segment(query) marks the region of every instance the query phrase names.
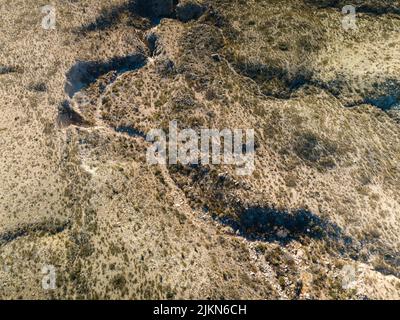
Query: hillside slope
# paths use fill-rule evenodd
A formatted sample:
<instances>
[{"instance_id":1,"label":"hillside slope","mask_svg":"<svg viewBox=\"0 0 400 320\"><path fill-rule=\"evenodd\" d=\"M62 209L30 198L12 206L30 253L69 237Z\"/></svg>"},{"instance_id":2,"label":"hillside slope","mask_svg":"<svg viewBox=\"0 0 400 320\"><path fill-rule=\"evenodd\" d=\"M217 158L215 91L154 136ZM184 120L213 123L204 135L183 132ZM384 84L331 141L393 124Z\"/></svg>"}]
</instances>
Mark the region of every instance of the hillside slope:
<instances>
[{"instance_id":1,"label":"hillside slope","mask_svg":"<svg viewBox=\"0 0 400 320\"><path fill-rule=\"evenodd\" d=\"M393 1L363 1L357 16L357 31L342 28L342 1L287 0L283 1L230 0L176 1L161 0L143 1L56 1L56 30L42 29L41 5L34 1L14 0L11 11L5 0L0 0L0 106L2 113L0 120L0 298L69 299L365 299L400 298L400 126L398 85L400 80L399 2ZM151 165L146 161L147 135L153 128L167 130L174 119L181 129L255 129L255 170L251 175L241 176L233 165ZM54 266L57 281L54 291L42 288L43 266ZM351 285L343 285L350 269Z\"/></svg>"}]
</instances>

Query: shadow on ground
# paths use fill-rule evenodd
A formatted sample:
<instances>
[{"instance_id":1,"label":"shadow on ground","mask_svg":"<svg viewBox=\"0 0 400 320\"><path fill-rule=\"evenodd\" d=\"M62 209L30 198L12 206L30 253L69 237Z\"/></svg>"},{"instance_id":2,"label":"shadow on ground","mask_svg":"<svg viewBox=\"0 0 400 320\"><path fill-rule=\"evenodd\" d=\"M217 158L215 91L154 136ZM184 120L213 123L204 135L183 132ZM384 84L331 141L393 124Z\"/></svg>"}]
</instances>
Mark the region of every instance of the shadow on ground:
<instances>
[{"instance_id":1,"label":"shadow on ground","mask_svg":"<svg viewBox=\"0 0 400 320\"><path fill-rule=\"evenodd\" d=\"M342 242L346 245L353 245L353 240L349 237L345 236L340 227L333 223L321 218L310 212L305 210L301 210L291 213L270 208L258 207L251 207L241 212L238 219L222 218L217 219L222 223L231 227L242 236L249 240L260 240L268 242L272 242L277 241L283 244L287 244L292 241L299 241L306 238L321 240L328 239Z\"/></svg>"},{"instance_id":2,"label":"shadow on ground","mask_svg":"<svg viewBox=\"0 0 400 320\"><path fill-rule=\"evenodd\" d=\"M114 70L119 75L126 72L136 70L143 67L146 63L147 57L142 54L136 54L123 57L116 57L110 60L104 62L100 61L79 61L67 72L66 77L67 81L65 85L65 91L71 99L77 91L78 92L86 88L97 81L98 78Z\"/></svg>"}]
</instances>

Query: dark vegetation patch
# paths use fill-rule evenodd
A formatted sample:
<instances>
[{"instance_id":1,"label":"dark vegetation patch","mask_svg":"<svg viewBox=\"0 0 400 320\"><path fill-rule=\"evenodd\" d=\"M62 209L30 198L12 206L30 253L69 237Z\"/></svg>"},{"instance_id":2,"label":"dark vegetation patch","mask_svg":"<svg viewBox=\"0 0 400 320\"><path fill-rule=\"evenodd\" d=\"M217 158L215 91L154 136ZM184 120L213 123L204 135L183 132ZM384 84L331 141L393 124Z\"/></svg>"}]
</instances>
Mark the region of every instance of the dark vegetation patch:
<instances>
[{"instance_id":1,"label":"dark vegetation patch","mask_svg":"<svg viewBox=\"0 0 400 320\"><path fill-rule=\"evenodd\" d=\"M47 92L48 88L46 83L42 82L37 82L39 83L34 83L28 86L28 90L36 92Z\"/></svg>"},{"instance_id":2,"label":"dark vegetation patch","mask_svg":"<svg viewBox=\"0 0 400 320\"><path fill-rule=\"evenodd\" d=\"M119 274L119 275L114 276L111 281L111 284L113 288L117 290L122 291L124 290L127 284L127 281L124 275L123 274Z\"/></svg>"},{"instance_id":3,"label":"dark vegetation patch","mask_svg":"<svg viewBox=\"0 0 400 320\"><path fill-rule=\"evenodd\" d=\"M300 88L308 84L311 84L312 72L311 72L305 68L299 69L296 73L292 73L287 70L276 65L270 65L259 62L250 62L245 58L235 58L227 56L228 58L237 72L244 76L252 79L258 84L262 93L267 96L270 96L281 99L287 99L291 97L292 93L296 91Z\"/></svg>"},{"instance_id":4,"label":"dark vegetation patch","mask_svg":"<svg viewBox=\"0 0 400 320\"><path fill-rule=\"evenodd\" d=\"M116 128L115 127L115 131L119 133L123 133L128 135L132 137L140 137L145 139L146 138L146 134L143 132L131 126L120 126Z\"/></svg>"},{"instance_id":5,"label":"dark vegetation patch","mask_svg":"<svg viewBox=\"0 0 400 320\"><path fill-rule=\"evenodd\" d=\"M167 58L160 61L157 61L156 70L159 75L165 78L175 75L176 70L175 67L175 63L171 60Z\"/></svg>"},{"instance_id":6,"label":"dark vegetation patch","mask_svg":"<svg viewBox=\"0 0 400 320\"><path fill-rule=\"evenodd\" d=\"M187 30L180 40L179 43L183 53L176 65L176 70L177 72L185 75L185 78L191 88L197 91L207 91L212 85L212 83L215 79L215 74L217 65L214 59L212 58L214 54L218 54L224 46L224 40L222 35L216 27L206 24L196 24Z\"/></svg>"},{"instance_id":7,"label":"dark vegetation patch","mask_svg":"<svg viewBox=\"0 0 400 320\"><path fill-rule=\"evenodd\" d=\"M221 175L214 169L209 166L201 165L190 165L184 166L180 164L169 166L169 171L172 178L175 182L186 194L191 203L192 207L202 208L208 212L209 211L222 216L226 214L233 214L241 208L240 204L234 194L240 187L246 189L246 186L230 177L229 175Z\"/></svg>"},{"instance_id":8,"label":"dark vegetation patch","mask_svg":"<svg viewBox=\"0 0 400 320\"><path fill-rule=\"evenodd\" d=\"M39 223L22 225L13 230L7 231L1 234L0 235L0 245L4 245L15 240L22 237L27 236L34 234L41 236L48 235L54 235L58 233L62 232L70 226L70 222L68 221L51 220L42 222Z\"/></svg>"},{"instance_id":9,"label":"dark vegetation patch","mask_svg":"<svg viewBox=\"0 0 400 320\"><path fill-rule=\"evenodd\" d=\"M185 33L181 39L180 44L186 56L192 56L198 62L199 57L203 60L207 57L212 60L211 54L219 52L223 48L224 44L224 40L221 34L218 29L214 27L207 24L197 24L192 27Z\"/></svg>"},{"instance_id":10,"label":"dark vegetation patch","mask_svg":"<svg viewBox=\"0 0 400 320\"><path fill-rule=\"evenodd\" d=\"M336 165L335 161L335 157L339 152L337 144L321 138L317 136L312 133L302 133L296 135L297 137L295 141L294 140L293 150L296 155L308 164L313 166L317 165L320 169L333 169Z\"/></svg>"},{"instance_id":11,"label":"dark vegetation patch","mask_svg":"<svg viewBox=\"0 0 400 320\"><path fill-rule=\"evenodd\" d=\"M180 92L174 96L172 100L173 101L174 109L178 111L192 109L197 106L197 102L195 99L194 95L190 92Z\"/></svg>"},{"instance_id":12,"label":"dark vegetation patch","mask_svg":"<svg viewBox=\"0 0 400 320\"><path fill-rule=\"evenodd\" d=\"M76 259L77 257L82 258L89 257L95 252L94 246L91 240L91 234L86 231L81 231L83 230L77 231L75 230L71 232L68 245L68 251L69 259L72 260Z\"/></svg>"},{"instance_id":13,"label":"dark vegetation patch","mask_svg":"<svg viewBox=\"0 0 400 320\"><path fill-rule=\"evenodd\" d=\"M0 66L0 75L8 74L13 73L18 73L22 72L20 68L19 67L11 66Z\"/></svg>"},{"instance_id":14,"label":"dark vegetation patch","mask_svg":"<svg viewBox=\"0 0 400 320\"><path fill-rule=\"evenodd\" d=\"M68 264L68 268L66 273L62 275L62 285L72 284L73 290L78 296L79 299L90 297L90 285L88 281L87 273L84 267L85 260L90 258L95 251L95 247L91 238L91 234L82 229L80 230L72 230L69 237L69 240L66 244Z\"/></svg>"}]
</instances>

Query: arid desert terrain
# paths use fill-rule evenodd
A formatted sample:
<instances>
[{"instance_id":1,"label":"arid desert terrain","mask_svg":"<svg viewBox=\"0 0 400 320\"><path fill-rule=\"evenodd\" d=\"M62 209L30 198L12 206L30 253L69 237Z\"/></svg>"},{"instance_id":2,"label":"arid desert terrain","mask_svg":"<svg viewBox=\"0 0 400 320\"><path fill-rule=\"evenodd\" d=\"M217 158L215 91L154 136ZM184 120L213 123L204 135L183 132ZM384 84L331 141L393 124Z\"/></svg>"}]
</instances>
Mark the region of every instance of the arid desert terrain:
<instances>
[{"instance_id":1,"label":"arid desert terrain","mask_svg":"<svg viewBox=\"0 0 400 320\"><path fill-rule=\"evenodd\" d=\"M400 299L400 1L388 0L319 0L37 0L0 0L0 299ZM254 166L251 174L244 175L232 164L178 163L150 164L146 153L152 145L147 136L153 129L170 133L173 120L180 129L254 130Z\"/></svg>"}]
</instances>

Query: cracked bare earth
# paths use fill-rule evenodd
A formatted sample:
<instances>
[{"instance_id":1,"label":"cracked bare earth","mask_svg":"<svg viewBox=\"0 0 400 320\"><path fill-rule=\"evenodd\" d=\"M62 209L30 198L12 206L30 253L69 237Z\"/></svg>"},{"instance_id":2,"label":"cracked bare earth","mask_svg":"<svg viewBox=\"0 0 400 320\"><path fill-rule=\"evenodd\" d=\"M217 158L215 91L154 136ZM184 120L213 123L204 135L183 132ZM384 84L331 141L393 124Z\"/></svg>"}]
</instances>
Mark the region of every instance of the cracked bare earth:
<instances>
[{"instance_id":1,"label":"cracked bare earth","mask_svg":"<svg viewBox=\"0 0 400 320\"><path fill-rule=\"evenodd\" d=\"M354 0L357 28L348 30L342 26L344 0L293 0L178 0L54 0L56 28L42 28L44 1L0 0L0 299L400 299L400 0ZM168 130L170 122L176 120L180 129L255 129L255 171L249 176L238 175L236 166L221 164L194 164L150 165L145 157L150 144L145 137L154 129ZM57 281L51 289L43 287L43 268L53 267Z\"/></svg>"}]
</instances>

